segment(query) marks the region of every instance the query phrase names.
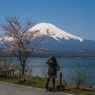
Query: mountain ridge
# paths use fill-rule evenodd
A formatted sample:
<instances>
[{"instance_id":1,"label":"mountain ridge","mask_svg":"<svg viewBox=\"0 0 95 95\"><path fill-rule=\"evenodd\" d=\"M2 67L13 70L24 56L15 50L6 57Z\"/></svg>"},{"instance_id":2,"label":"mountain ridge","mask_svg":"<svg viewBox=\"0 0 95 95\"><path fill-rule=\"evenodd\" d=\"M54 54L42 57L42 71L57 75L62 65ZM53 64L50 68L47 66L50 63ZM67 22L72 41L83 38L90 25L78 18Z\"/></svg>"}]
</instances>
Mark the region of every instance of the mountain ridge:
<instances>
[{"instance_id":1,"label":"mountain ridge","mask_svg":"<svg viewBox=\"0 0 95 95\"><path fill-rule=\"evenodd\" d=\"M46 34L46 30L49 29L50 32L54 32L55 35L48 37L47 38L45 41L51 42L53 44L49 45L43 45L42 47L42 45L39 47L46 48L50 51L49 52L45 52L43 51L40 53L36 53L40 56L41 56L40 54L47 56L49 55L53 55L60 56L69 57L74 56L74 57L76 56L81 57L81 56L85 57L83 56L91 57L95 57L95 41L86 39L83 39L79 37L73 35L64 31L49 23L40 23L29 29L30 31L39 30L40 30L41 35L42 34ZM1 44L0 44L1 47L3 45Z\"/></svg>"},{"instance_id":2,"label":"mountain ridge","mask_svg":"<svg viewBox=\"0 0 95 95\"><path fill-rule=\"evenodd\" d=\"M79 37L73 35L62 30L58 28L52 24L48 23L40 23L36 25L29 30L40 30L41 35L42 34L46 34L46 29L49 29L49 31L54 33L56 35L50 36L57 40L65 38L63 39L68 40L71 38L76 40L83 41L83 39Z\"/></svg>"},{"instance_id":3,"label":"mountain ridge","mask_svg":"<svg viewBox=\"0 0 95 95\"><path fill-rule=\"evenodd\" d=\"M64 54L69 56L70 53L70 56L75 55L77 56L78 55L82 56L81 55L87 56L85 55L94 56L95 54L95 41L86 39L83 39L79 37L73 35L64 31L49 23L40 23L38 24L32 28L30 29L40 30L42 34L47 30L45 29L49 29L51 33L52 32L56 33L55 34L54 36L51 36L47 38L47 41L51 42L53 44L49 45L45 45L44 47L49 49L50 52L48 53L53 54L60 54L58 55Z\"/></svg>"}]
</instances>

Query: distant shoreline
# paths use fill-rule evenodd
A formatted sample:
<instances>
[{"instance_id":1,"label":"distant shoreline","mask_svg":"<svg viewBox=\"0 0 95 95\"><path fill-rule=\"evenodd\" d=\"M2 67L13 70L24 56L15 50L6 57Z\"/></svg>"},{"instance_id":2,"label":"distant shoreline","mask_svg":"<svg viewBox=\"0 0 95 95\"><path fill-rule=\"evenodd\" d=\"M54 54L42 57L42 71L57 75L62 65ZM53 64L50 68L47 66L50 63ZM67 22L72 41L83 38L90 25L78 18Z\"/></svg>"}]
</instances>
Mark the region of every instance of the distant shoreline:
<instances>
[{"instance_id":1,"label":"distant shoreline","mask_svg":"<svg viewBox=\"0 0 95 95\"><path fill-rule=\"evenodd\" d=\"M54 56L58 58L95 58L95 54L77 54L67 53L69 54L65 53L67 54L61 53L50 53L46 52L48 53L34 53L29 56L29 58L47 58L51 56ZM5 57L16 57L12 54L10 54L2 52L0 54L0 58L4 56Z\"/></svg>"},{"instance_id":2,"label":"distant shoreline","mask_svg":"<svg viewBox=\"0 0 95 95\"><path fill-rule=\"evenodd\" d=\"M95 57L90 57L84 56L80 57L76 56L77 57L73 56L75 57L71 56L73 57L69 56L68 57L66 56L54 56L57 58L95 58ZM31 56L28 58L48 58L52 55L48 56ZM12 57L16 58L18 57L12 56L4 56L7 57ZM1 59L3 56L0 56Z\"/></svg>"}]
</instances>

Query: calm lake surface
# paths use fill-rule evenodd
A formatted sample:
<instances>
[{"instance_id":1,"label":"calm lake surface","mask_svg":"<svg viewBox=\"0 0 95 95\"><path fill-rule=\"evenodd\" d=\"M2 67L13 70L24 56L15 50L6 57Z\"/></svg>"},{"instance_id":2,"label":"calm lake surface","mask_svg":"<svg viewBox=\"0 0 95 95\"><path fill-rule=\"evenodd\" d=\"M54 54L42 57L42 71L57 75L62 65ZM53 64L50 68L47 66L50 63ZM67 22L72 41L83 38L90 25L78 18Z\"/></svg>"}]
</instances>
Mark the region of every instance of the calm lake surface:
<instances>
[{"instance_id":1,"label":"calm lake surface","mask_svg":"<svg viewBox=\"0 0 95 95\"><path fill-rule=\"evenodd\" d=\"M59 79L59 75L61 71L63 76L62 79L67 81L67 82L71 83L72 81L70 78L70 74L71 76L70 71L70 69L73 74L76 74L74 68L72 67L77 66L77 63L80 63L82 70L86 70L84 69L88 68L88 70L92 72L92 73L91 77L86 80L89 80L90 84L95 85L95 58L56 58L57 62L58 63L60 67L60 71L57 72L57 77L58 75L57 79ZM33 74L36 76L42 77L46 77L48 69L48 65L46 63L49 58L29 58L26 63L27 63L26 67L29 67L27 66L31 67L32 66L33 67L35 72ZM15 57L14 60L14 61L18 61ZM88 75L88 72L87 73Z\"/></svg>"}]
</instances>

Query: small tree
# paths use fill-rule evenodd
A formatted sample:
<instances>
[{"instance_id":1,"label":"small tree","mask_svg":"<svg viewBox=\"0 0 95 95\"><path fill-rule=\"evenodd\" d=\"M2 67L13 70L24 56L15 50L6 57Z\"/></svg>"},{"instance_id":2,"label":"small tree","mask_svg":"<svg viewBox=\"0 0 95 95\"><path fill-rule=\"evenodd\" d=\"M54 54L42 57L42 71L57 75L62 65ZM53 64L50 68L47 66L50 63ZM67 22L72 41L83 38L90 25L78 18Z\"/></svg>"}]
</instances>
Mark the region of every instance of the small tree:
<instances>
[{"instance_id":1,"label":"small tree","mask_svg":"<svg viewBox=\"0 0 95 95\"><path fill-rule=\"evenodd\" d=\"M70 74L72 75L70 77L72 79L72 81L74 81L74 83L77 85L77 89L80 87L81 84L85 84L86 85L86 83L88 81L88 78L90 78L91 75L92 74L91 71L88 70L88 68L84 69L81 68L80 63L77 63L77 66L75 66L72 68L72 71L70 70ZM74 71L72 72L72 71Z\"/></svg>"},{"instance_id":2,"label":"small tree","mask_svg":"<svg viewBox=\"0 0 95 95\"><path fill-rule=\"evenodd\" d=\"M32 22L31 19L27 19L26 22L23 23L19 21L20 17L15 16L13 17L5 17L6 24L3 23L1 24L0 25L3 29L4 32L2 36L1 34L1 40L6 46L5 51L13 54L18 58L21 64L22 68L22 74L24 74L25 67L26 61L29 56L31 53L40 52L42 50L48 51L47 50L49 49L43 48L39 48L39 45L42 45L51 44L51 43L44 41L45 42L41 42L46 39L49 36L54 34L52 33L50 33L48 29L45 32L45 34L40 34L40 30L33 30L29 29L32 28L34 24L33 20Z\"/></svg>"},{"instance_id":3,"label":"small tree","mask_svg":"<svg viewBox=\"0 0 95 95\"><path fill-rule=\"evenodd\" d=\"M11 69L13 60L14 59L7 57L4 56L0 58L2 58L0 61L0 68L1 66L3 70L6 70Z\"/></svg>"},{"instance_id":4,"label":"small tree","mask_svg":"<svg viewBox=\"0 0 95 95\"><path fill-rule=\"evenodd\" d=\"M29 79L35 72L36 70L37 69L32 66L30 66L26 68L25 73L27 74L28 78L26 79Z\"/></svg>"},{"instance_id":5,"label":"small tree","mask_svg":"<svg viewBox=\"0 0 95 95\"><path fill-rule=\"evenodd\" d=\"M0 66L3 70L7 70L12 69L14 70L14 72L18 70L19 70L20 64L21 63L13 62L13 58L11 57L5 56L5 55L4 53L0 59Z\"/></svg>"}]
</instances>

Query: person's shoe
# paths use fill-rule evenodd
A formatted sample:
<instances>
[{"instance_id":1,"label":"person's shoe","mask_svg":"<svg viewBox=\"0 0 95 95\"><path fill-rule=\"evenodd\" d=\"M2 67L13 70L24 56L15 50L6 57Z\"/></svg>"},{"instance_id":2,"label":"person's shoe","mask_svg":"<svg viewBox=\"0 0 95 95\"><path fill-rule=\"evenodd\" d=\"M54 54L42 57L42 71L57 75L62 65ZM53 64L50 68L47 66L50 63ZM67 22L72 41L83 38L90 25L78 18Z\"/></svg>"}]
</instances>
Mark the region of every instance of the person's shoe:
<instances>
[{"instance_id":1,"label":"person's shoe","mask_svg":"<svg viewBox=\"0 0 95 95\"><path fill-rule=\"evenodd\" d=\"M45 89L46 93L48 91L46 87Z\"/></svg>"}]
</instances>

